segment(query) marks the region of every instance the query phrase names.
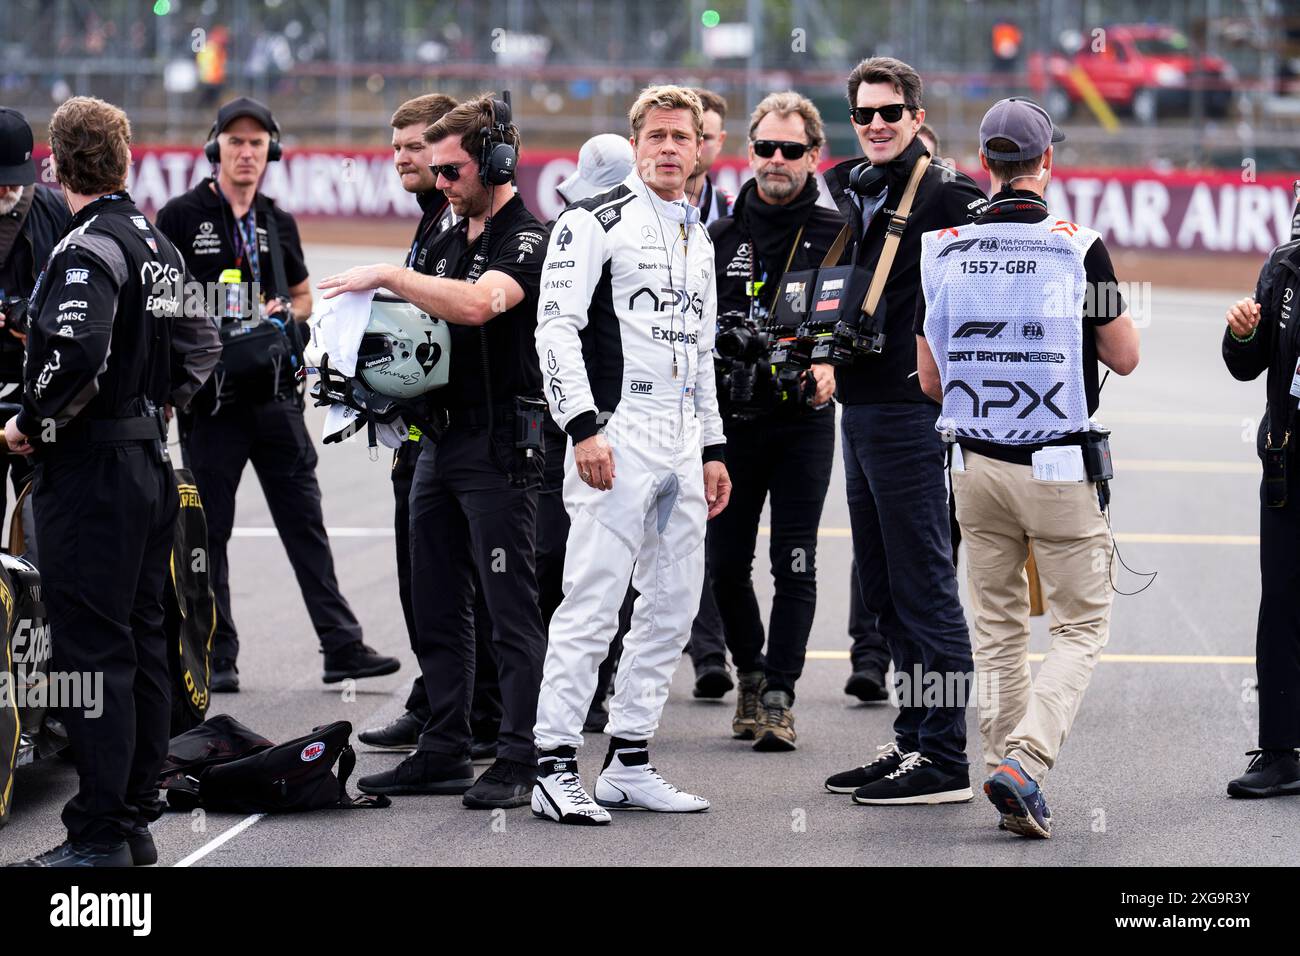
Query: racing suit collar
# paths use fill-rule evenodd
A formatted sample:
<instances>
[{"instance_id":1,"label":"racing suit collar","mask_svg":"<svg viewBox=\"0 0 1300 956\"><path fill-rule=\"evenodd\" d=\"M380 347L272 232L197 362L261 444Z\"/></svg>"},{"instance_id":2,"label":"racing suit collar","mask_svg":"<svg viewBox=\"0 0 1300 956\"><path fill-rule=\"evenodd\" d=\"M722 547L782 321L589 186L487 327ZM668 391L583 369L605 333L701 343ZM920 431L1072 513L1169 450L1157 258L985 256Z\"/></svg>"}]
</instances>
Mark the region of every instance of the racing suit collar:
<instances>
[{"instance_id":1,"label":"racing suit collar","mask_svg":"<svg viewBox=\"0 0 1300 956\"><path fill-rule=\"evenodd\" d=\"M667 201L661 198L634 170L624 181L623 185L636 194L647 198L652 207L663 220L681 224L698 221L701 213L699 209L690 205L688 200Z\"/></svg>"}]
</instances>

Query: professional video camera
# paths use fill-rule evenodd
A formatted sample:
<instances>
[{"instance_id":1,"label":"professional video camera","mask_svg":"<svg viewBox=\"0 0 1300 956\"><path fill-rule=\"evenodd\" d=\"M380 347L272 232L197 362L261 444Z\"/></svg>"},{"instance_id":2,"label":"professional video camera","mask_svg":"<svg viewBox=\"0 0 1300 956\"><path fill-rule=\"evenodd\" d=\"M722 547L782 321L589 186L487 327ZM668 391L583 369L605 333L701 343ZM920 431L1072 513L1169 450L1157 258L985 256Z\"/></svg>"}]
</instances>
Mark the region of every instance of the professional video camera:
<instances>
[{"instance_id":1,"label":"professional video camera","mask_svg":"<svg viewBox=\"0 0 1300 956\"><path fill-rule=\"evenodd\" d=\"M883 296L873 314L868 315L858 307L866 298L872 276L866 269L852 265L827 267L790 273L782 278L775 301L774 318L776 324L791 331L776 340L772 350L772 360L775 365L806 369L815 361L828 361L833 365L847 364L858 356L882 352L885 342L885 303Z\"/></svg>"},{"instance_id":2,"label":"professional video camera","mask_svg":"<svg viewBox=\"0 0 1300 956\"><path fill-rule=\"evenodd\" d=\"M767 311L757 304L752 312L730 311L719 314L719 332L715 340L715 347L721 358L716 364L721 388L730 403L732 417L756 417L761 413L758 408L745 409L754 399L754 388L760 366L768 366L771 370L774 391L779 396L798 396L798 400L810 403L815 391L814 383L802 375L803 369L790 365L778 365L773 362L772 349L781 330L762 324L767 317Z\"/></svg>"}]
</instances>

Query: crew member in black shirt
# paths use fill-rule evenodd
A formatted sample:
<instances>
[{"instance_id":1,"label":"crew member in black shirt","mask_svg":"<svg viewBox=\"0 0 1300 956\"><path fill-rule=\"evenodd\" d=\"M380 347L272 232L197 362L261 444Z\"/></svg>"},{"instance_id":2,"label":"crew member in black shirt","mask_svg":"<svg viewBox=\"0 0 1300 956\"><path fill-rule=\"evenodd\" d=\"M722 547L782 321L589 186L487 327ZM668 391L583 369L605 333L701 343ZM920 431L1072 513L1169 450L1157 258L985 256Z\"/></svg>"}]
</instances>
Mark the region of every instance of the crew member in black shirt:
<instances>
[{"instance_id":1,"label":"crew member in black shirt","mask_svg":"<svg viewBox=\"0 0 1300 956\"><path fill-rule=\"evenodd\" d=\"M511 188L519 140L505 103L486 95L460 104L426 131L437 182L461 220L429 245L430 276L387 264L357 267L320 283L328 296L383 287L451 324L450 380L429 396L441 434L424 436L411 492L411 565L419 654L431 715L414 753L391 771L362 778L358 786L369 793L463 793L465 805L477 808L519 807L529 803L537 769L532 737L546 638L538 605L534 550L537 497L544 465L541 447L528 451L516 447L517 418L542 396L534 336L546 231ZM470 691L475 661L474 598L480 587L490 614L503 706L497 761L475 783L470 762ZM533 404L533 432L540 443L544 406Z\"/></svg>"},{"instance_id":2,"label":"crew member in black shirt","mask_svg":"<svg viewBox=\"0 0 1300 956\"><path fill-rule=\"evenodd\" d=\"M816 364L793 383L777 381L764 355L735 354L744 335L766 327L784 273L819 267L845 223L840 215L817 204L818 188L815 173L824 137L821 116L813 103L795 92L772 93L758 104L750 120L749 159L755 176L740 189L731 216L716 221L709 229L714 244L718 290L718 397L727 438L729 467L734 484L730 506L711 521L707 536L709 579L740 681L732 735L755 740L755 750L787 751L797 746L792 707L816 607L816 541L834 453L834 371L829 364ZM751 579L759 516L771 494L771 565L775 588L765 657L763 622Z\"/></svg>"},{"instance_id":3,"label":"crew member in black shirt","mask_svg":"<svg viewBox=\"0 0 1300 956\"><path fill-rule=\"evenodd\" d=\"M228 314L222 327L227 341L225 359L182 423L183 451L198 485L208 525L210 574L219 617L212 647L212 691L229 693L240 689L236 659L240 648L231 610L227 548L234 524L236 492L247 462L253 464L324 654L324 680L328 683L392 673L401 666L395 658L382 656L363 644L361 626L340 591L322 513L315 447L307 431L292 361L280 361L246 374L231 361L238 344L228 333L250 324ZM221 107L205 152L217 168L216 175L168 202L158 213L158 227L179 247L196 279L211 289L241 288L248 308L283 326L287 337L296 333L285 319L304 324L311 310L311 291L297 227L292 217L257 190L268 161L280 157L279 128L269 110L258 101L240 97Z\"/></svg>"},{"instance_id":4,"label":"crew member in black shirt","mask_svg":"<svg viewBox=\"0 0 1300 956\"><path fill-rule=\"evenodd\" d=\"M61 867L149 865L158 856L148 824L162 815L156 780L167 752L171 715L170 682L163 602L178 510L177 488L167 455L165 405L184 408L212 370L221 351L216 326L184 291L185 263L178 250L141 215L124 188L130 165L130 125L124 112L101 100L76 96L64 102L50 120L50 143L58 179L74 217L44 267L32 296L22 409L5 427L9 452L35 456L34 506L41 561L41 582L50 625L52 688L80 687L80 701L64 700L58 706L68 729L80 787L63 811L67 842L29 861L27 865Z\"/></svg>"}]
</instances>

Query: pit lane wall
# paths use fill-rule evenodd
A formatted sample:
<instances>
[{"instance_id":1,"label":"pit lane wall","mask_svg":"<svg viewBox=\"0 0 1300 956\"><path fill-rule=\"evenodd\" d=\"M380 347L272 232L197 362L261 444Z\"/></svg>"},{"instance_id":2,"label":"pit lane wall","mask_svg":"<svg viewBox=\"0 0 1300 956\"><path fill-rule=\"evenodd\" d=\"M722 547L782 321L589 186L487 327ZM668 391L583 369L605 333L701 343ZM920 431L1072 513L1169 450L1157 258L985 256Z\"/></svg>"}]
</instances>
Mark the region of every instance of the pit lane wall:
<instances>
[{"instance_id":1,"label":"pit lane wall","mask_svg":"<svg viewBox=\"0 0 1300 956\"><path fill-rule=\"evenodd\" d=\"M1294 202L1290 176L1270 174L1253 179L1242 173L1157 172L1147 169L1069 169L1053 177L1047 196L1054 215L1097 228L1112 248L1157 252L1263 254L1290 237ZM379 148L342 150L287 146L285 160L269 165L262 189L292 215L306 217L351 217L375 221L420 217L415 199L401 189L388 150ZM150 215L168 199L197 183L211 171L199 148L146 145L133 148L133 173L128 187L137 203ZM564 206L554 189L575 167L576 155L562 152L525 151L518 166L518 185L526 203L543 222L555 218ZM733 195L750 172L740 159L727 156L714 165L716 183ZM36 151L45 181L53 180L47 161Z\"/></svg>"}]
</instances>

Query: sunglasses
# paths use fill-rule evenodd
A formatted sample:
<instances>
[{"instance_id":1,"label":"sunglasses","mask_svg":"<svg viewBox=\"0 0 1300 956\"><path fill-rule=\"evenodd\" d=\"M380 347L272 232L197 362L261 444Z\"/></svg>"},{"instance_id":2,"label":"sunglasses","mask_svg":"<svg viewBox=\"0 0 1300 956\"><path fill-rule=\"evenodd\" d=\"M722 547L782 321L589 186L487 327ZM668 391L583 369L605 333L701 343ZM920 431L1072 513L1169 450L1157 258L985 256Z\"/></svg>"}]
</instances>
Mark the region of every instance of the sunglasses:
<instances>
[{"instance_id":1,"label":"sunglasses","mask_svg":"<svg viewBox=\"0 0 1300 956\"><path fill-rule=\"evenodd\" d=\"M850 109L850 115L855 124L862 126L870 125L877 112L886 123L895 123L902 119L904 110L911 108L904 104L892 104L878 108L868 107L854 107Z\"/></svg>"},{"instance_id":2,"label":"sunglasses","mask_svg":"<svg viewBox=\"0 0 1300 956\"><path fill-rule=\"evenodd\" d=\"M429 167L434 173L436 177L440 176L449 182L456 182L460 177L460 170L463 166L468 164L468 161L460 163L451 163L439 165L430 165Z\"/></svg>"},{"instance_id":3,"label":"sunglasses","mask_svg":"<svg viewBox=\"0 0 1300 956\"><path fill-rule=\"evenodd\" d=\"M762 158L772 158L778 149L786 160L796 160L802 157L811 147L805 143L786 141L762 140L755 140L752 144L755 154Z\"/></svg>"}]
</instances>

